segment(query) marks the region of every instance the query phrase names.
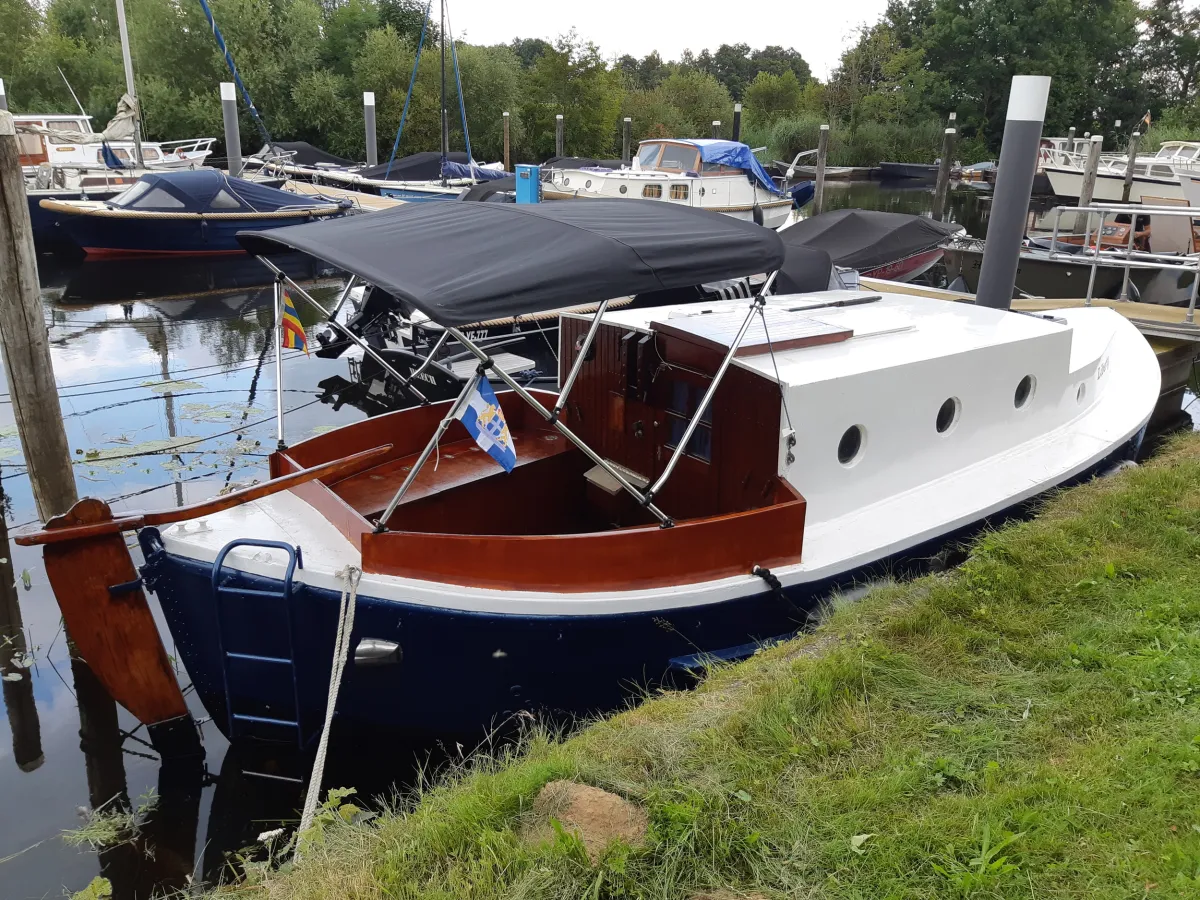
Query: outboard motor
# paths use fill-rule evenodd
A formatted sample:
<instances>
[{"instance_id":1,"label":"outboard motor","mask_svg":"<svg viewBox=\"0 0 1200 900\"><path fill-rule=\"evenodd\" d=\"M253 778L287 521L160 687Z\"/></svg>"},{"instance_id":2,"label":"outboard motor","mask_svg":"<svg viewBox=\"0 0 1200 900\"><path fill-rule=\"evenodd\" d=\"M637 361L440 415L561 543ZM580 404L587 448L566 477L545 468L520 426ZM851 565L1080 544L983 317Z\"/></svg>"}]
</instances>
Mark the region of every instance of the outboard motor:
<instances>
[{"instance_id":1,"label":"outboard motor","mask_svg":"<svg viewBox=\"0 0 1200 900\"><path fill-rule=\"evenodd\" d=\"M403 305L391 295L373 286L365 288L362 300L346 321L346 328L376 350L386 348L389 340L398 341L397 333L404 317ZM351 343L337 327L326 325L315 333L318 346L315 352L320 358L338 358Z\"/></svg>"}]
</instances>

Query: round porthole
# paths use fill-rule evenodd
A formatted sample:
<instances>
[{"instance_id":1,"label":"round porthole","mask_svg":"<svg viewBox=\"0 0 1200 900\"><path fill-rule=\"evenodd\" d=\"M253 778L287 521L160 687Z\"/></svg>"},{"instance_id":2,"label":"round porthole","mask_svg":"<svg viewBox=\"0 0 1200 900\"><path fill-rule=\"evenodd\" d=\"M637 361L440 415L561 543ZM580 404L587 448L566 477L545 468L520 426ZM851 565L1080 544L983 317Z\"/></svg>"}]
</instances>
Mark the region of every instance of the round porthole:
<instances>
[{"instance_id":1,"label":"round porthole","mask_svg":"<svg viewBox=\"0 0 1200 900\"><path fill-rule=\"evenodd\" d=\"M1014 394L1014 406L1019 409L1025 407L1032 397L1035 389L1035 381L1032 375L1025 375L1018 384Z\"/></svg>"},{"instance_id":2,"label":"round porthole","mask_svg":"<svg viewBox=\"0 0 1200 900\"><path fill-rule=\"evenodd\" d=\"M623 194L627 193L627 186L622 184L619 188L619 193Z\"/></svg>"},{"instance_id":3,"label":"round porthole","mask_svg":"<svg viewBox=\"0 0 1200 900\"><path fill-rule=\"evenodd\" d=\"M564 185L569 185L570 183L570 179L568 178L564 178L563 181Z\"/></svg>"},{"instance_id":4,"label":"round porthole","mask_svg":"<svg viewBox=\"0 0 1200 900\"><path fill-rule=\"evenodd\" d=\"M960 412L961 404L958 398L952 397L945 400L938 410L936 421L936 429L939 434L943 434L950 430L956 423Z\"/></svg>"},{"instance_id":5,"label":"round porthole","mask_svg":"<svg viewBox=\"0 0 1200 900\"><path fill-rule=\"evenodd\" d=\"M846 429L839 442L838 449L838 459L841 464L847 466L851 465L859 459L863 447L865 431L859 424Z\"/></svg>"},{"instance_id":6,"label":"round porthole","mask_svg":"<svg viewBox=\"0 0 1200 900\"><path fill-rule=\"evenodd\" d=\"M1087 388L1086 383L1080 383L1077 389L1076 398L1078 403L1083 403L1087 395Z\"/></svg>"},{"instance_id":7,"label":"round porthole","mask_svg":"<svg viewBox=\"0 0 1200 900\"><path fill-rule=\"evenodd\" d=\"M589 178L585 183L585 189L591 187L592 183L592 182Z\"/></svg>"}]
</instances>

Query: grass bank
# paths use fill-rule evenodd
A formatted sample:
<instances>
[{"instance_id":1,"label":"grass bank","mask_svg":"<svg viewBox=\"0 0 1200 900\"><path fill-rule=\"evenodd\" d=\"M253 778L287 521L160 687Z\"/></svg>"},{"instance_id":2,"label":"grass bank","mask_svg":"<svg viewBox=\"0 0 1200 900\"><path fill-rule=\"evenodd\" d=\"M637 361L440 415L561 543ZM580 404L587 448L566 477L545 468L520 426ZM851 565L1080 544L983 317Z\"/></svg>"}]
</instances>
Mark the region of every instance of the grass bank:
<instances>
[{"instance_id":1,"label":"grass bank","mask_svg":"<svg viewBox=\"0 0 1200 900\"><path fill-rule=\"evenodd\" d=\"M1200 438L1187 435L1147 466L1061 494L1034 520L985 536L959 571L877 590L856 604L838 606L818 632L715 674L696 692L664 695L562 742L534 738L519 756L483 762L426 792L409 807L368 824L330 827L297 867L268 875L261 889L272 898L689 898L717 890L795 898L1200 896ZM566 777L633 798L650 814L649 838L643 849L614 848L595 866L568 835L532 849L519 840L521 822L542 785Z\"/></svg>"}]
</instances>

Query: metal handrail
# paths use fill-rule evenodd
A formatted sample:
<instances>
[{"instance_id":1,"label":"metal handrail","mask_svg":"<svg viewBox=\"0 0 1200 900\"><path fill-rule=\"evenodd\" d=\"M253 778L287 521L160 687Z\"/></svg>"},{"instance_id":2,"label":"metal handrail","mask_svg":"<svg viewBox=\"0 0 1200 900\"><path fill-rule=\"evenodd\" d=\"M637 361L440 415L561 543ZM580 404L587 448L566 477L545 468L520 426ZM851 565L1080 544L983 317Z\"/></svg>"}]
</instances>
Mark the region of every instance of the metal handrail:
<instances>
[{"instance_id":1,"label":"metal handrail","mask_svg":"<svg viewBox=\"0 0 1200 900\"><path fill-rule=\"evenodd\" d=\"M1136 217L1142 215L1185 217L1190 221L1200 218L1200 208L1120 203L1122 204L1095 204L1073 207L1060 206L1054 209L1055 219L1047 258L1051 260L1068 259L1078 261L1081 256L1092 257L1085 306L1091 306L1097 270L1103 260L1120 264L1124 270L1122 286L1117 300L1128 301L1130 274L1132 269L1156 269L1162 271L1193 271L1193 281L1185 321L1189 325L1194 324L1194 317L1200 283L1200 254L1173 255L1134 250L1134 242L1137 234ZM1061 217L1065 213L1087 216L1082 253L1070 253L1058 250ZM1107 215L1127 214L1131 216L1128 243L1124 250L1101 249L1099 235ZM1100 219L1097 231L1097 248L1090 247L1093 215L1099 215Z\"/></svg>"}]
</instances>

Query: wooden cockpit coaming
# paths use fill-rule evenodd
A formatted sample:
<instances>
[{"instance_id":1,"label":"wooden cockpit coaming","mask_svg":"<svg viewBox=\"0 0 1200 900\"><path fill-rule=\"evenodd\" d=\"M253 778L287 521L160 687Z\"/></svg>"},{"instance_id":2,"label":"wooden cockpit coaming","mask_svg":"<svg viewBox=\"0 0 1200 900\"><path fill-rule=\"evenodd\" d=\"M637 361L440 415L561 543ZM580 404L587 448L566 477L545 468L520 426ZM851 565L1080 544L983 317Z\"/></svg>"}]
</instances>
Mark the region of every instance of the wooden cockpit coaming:
<instances>
[{"instance_id":1,"label":"wooden cockpit coaming","mask_svg":"<svg viewBox=\"0 0 1200 900\"><path fill-rule=\"evenodd\" d=\"M752 567L794 564L800 560L806 501L777 474L780 406L778 385L746 369L731 367L715 398L696 453L685 455L655 501L676 523L662 529L648 511L624 491L604 488L587 456L510 392L499 394L517 454L518 466L508 474L474 444L459 421L451 424L440 445L440 458L429 459L387 524L388 531L375 534L373 524L405 477L450 404L442 403L392 413L310 439L272 457L272 474L283 474L389 442L393 450L372 468L331 483L311 482L295 492L326 517L361 551L364 570L441 582L516 589L575 591L656 587L748 573ZM602 324L563 413L564 422L598 453L650 482L661 473L671 454L671 436L681 432L688 411L676 407L699 401L720 361L713 351L671 338L628 333L624 328ZM564 375L574 359L575 338L587 332L587 320L563 319L560 362ZM555 394L532 392L549 409Z\"/></svg>"}]
</instances>

